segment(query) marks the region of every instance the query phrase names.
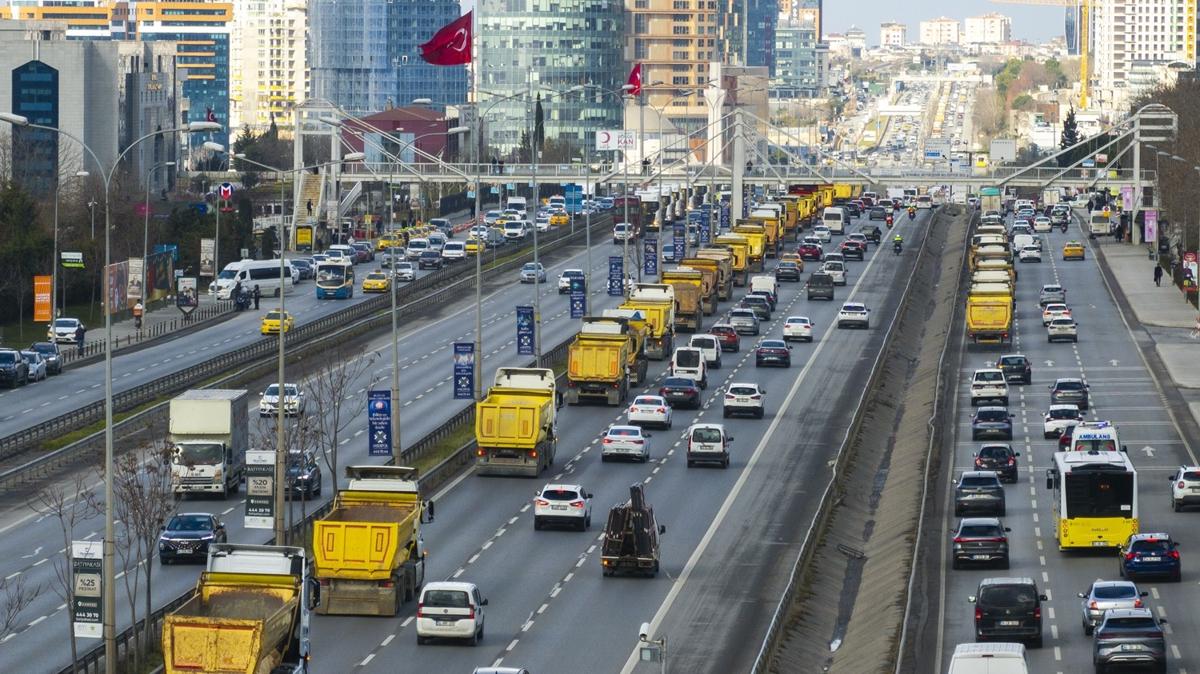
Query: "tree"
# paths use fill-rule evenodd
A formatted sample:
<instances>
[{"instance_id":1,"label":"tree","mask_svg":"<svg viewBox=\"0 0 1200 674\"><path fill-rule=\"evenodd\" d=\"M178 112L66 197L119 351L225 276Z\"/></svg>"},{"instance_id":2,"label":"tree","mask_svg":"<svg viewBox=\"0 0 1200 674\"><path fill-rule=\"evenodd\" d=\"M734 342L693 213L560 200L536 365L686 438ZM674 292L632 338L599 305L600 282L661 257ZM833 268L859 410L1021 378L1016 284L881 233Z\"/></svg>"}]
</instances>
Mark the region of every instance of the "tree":
<instances>
[{"instance_id":1,"label":"tree","mask_svg":"<svg viewBox=\"0 0 1200 674\"><path fill-rule=\"evenodd\" d=\"M377 357L377 352L362 354L343 348L337 348L325 357L323 362L308 379L309 405L314 404L321 414L315 415L313 430L315 443L329 471L332 485L336 488L338 481L338 449L346 440L341 437L351 422L365 411L367 397L358 393L355 387L371 389L378 379L373 373L365 386L358 382L371 372Z\"/></svg>"},{"instance_id":2,"label":"tree","mask_svg":"<svg viewBox=\"0 0 1200 674\"><path fill-rule=\"evenodd\" d=\"M1063 127L1059 147L1061 150L1076 145L1082 140L1078 129L1075 112L1072 106L1063 122Z\"/></svg>"},{"instance_id":3,"label":"tree","mask_svg":"<svg viewBox=\"0 0 1200 674\"><path fill-rule=\"evenodd\" d=\"M24 576L0 579L0 642L12 633L20 623L22 614L40 594L40 586L29 587ZM73 663L75 654L72 627Z\"/></svg>"},{"instance_id":4,"label":"tree","mask_svg":"<svg viewBox=\"0 0 1200 674\"><path fill-rule=\"evenodd\" d=\"M12 308L1 313L17 317L22 321L28 314L29 306L26 301L31 283L31 276L44 270L53 250L53 238L38 222L38 210L32 196L15 183L9 182L0 186L0 305ZM19 334L17 339L26 340L26 335Z\"/></svg>"},{"instance_id":5,"label":"tree","mask_svg":"<svg viewBox=\"0 0 1200 674\"><path fill-rule=\"evenodd\" d=\"M535 152L540 153L540 151L545 145L544 113L540 93L537 95L535 107L535 120L534 135L533 139ZM534 163L540 160L535 156Z\"/></svg>"},{"instance_id":6,"label":"tree","mask_svg":"<svg viewBox=\"0 0 1200 674\"><path fill-rule=\"evenodd\" d=\"M52 519L57 523L61 537L62 552L53 560L56 584L53 589L68 607L73 606L75 597L72 564L72 536L77 525L99 514L102 510L95 493L87 484L87 476L81 473L75 477L68 487L58 482L53 482L39 489L29 507L41 516ZM72 665L74 669L78 657L77 648L70 611L66 611L66 623L71 653Z\"/></svg>"},{"instance_id":7,"label":"tree","mask_svg":"<svg viewBox=\"0 0 1200 674\"><path fill-rule=\"evenodd\" d=\"M314 421L314 417L307 414L293 421L285 418L284 449L287 455L285 462L285 470L290 474L291 470L302 465L306 455L317 448L317 426ZM278 444L277 430L278 426L278 415L259 416L254 428L253 446L264 449L275 449ZM288 507L286 512L285 533L291 530L293 523L293 507ZM300 501L300 519L307 517L307 502L303 497ZM304 544L286 540L278 544ZM284 488L287 488L289 478L285 477ZM285 516L282 512L278 516Z\"/></svg>"}]
</instances>

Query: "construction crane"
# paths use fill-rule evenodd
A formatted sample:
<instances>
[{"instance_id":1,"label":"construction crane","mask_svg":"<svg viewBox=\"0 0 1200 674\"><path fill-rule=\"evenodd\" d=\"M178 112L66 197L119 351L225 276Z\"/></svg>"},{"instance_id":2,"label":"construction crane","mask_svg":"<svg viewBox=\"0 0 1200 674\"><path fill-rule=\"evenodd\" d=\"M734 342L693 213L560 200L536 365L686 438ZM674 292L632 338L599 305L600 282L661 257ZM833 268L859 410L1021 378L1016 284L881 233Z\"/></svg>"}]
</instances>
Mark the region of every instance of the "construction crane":
<instances>
[{"instance_id":1,"label":"construction crane","mask_svg":"<svg viewBox=\"0 0 1200 674\"><path fill-rule=\"evenodd\" d=\"M1093 0L991 0L996 3L1007 4L1053 6L1071 8L1079 7L1080 17L1077 27L1079 35L1080 67L1080 97L1079 101L1080 109L1086 109L1088 105L1090 92L1090 82L1089 61L1091 54L1091 32L1090 19Z\"/></svg>"}]
</instances>

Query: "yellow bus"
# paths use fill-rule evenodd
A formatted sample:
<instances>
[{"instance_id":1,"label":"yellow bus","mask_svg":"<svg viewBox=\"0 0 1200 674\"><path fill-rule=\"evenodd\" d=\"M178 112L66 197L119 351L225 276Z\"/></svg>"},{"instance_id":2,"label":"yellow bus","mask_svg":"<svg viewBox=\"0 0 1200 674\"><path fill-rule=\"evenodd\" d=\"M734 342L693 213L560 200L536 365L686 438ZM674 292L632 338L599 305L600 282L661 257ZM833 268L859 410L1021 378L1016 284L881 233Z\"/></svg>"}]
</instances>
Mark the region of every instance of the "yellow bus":
<instances>
[{"instance_id":1,"label":"yellow bus","mask_svg":"<svg viewBox=\"0 0 1200 674\"><path fill-rule=\"evenodd\" d=\"M1047 488L1053 491L1052 501L1056 535L1060 550L1091 548L1114 548L1123 545L1131 535L1139 532L1137 474L1125 451L1072 451L1054 453L1054 467L1047 470Z\"/></svg>"}]
</instances>

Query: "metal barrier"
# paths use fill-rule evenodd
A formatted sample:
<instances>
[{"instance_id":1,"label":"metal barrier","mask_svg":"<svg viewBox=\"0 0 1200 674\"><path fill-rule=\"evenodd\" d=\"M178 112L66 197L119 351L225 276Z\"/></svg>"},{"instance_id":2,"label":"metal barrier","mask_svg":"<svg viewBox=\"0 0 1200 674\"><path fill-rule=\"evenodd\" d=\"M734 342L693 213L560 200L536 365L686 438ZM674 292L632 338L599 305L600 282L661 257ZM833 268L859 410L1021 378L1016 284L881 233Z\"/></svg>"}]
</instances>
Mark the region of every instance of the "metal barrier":
<instances>
[{"instance_id":1,"label":"metal barrier","mask_svg":"<svg viewBox=\"0 0 1200 674\"><path fill-rule=\"evenodd\" d=\"M114 353L151 342L168 334L178 334L184 327L193 330L205 327L216 319L224 319L233 314L233 303L228 301L217 301L212 305L199 309L189 315L147 326L145 330L133 335L129 335L123 340L118 337L114 339ZM60 356L63 361L63 367L78 366L97 361L103 357L104 349L104 339L96 339L90 342L85 340L84 349L79 349L77 345L68 345L61 350Z\"/></svg>"}]
</instances>

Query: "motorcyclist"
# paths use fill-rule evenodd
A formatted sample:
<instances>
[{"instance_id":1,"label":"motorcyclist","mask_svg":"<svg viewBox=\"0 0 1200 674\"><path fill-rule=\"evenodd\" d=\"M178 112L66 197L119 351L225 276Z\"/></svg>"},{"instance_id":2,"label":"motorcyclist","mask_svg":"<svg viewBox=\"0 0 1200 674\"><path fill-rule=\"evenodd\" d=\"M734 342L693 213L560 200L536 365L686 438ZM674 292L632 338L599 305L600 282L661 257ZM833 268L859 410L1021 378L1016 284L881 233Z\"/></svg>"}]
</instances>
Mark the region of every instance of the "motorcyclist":
<instances>
[{"instance_id":1,"label":"motorcyclist","mask_svg":"<svg viewBox=\"0 0 1200 674\"><path fill-rule=\"evenodd\" d=\"M893 225L893 215L889 213L886 217L885 221L888 228L891 228Z\"/></svg>"},{"instance_id":2,"label":"motorcyclist","mask_svg":"<svg viewBox=\"0 0 1200 674\"><path fill-rule=\"evenodd\" d=\"M907 211L909 216L910 220L915 219L916 213L916 208L912 206L909 206Z\"/></svg>"},{"instance_id":3,"label":"motorcyclist","mask_svg":"<svg viewBox=\"0 0 1200 674\"><path fill-rule=\"evenodd\" d=\"M903 241L901 236L898 232L893 239L893 244L895 253L898 254L902 251L902 245Z\"/></svg>"}]
</instances>

